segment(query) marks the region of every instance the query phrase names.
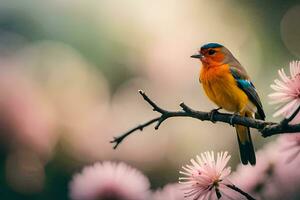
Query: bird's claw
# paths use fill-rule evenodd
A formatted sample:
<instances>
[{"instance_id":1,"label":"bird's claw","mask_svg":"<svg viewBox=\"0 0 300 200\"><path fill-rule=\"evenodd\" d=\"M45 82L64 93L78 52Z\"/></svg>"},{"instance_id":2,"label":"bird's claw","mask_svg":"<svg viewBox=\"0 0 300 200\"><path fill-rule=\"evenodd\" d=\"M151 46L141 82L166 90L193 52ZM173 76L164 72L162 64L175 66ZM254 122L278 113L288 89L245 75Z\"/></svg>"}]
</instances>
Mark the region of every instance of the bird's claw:
<instances>
[{"instance_id":1,"label":"bird's claw","mask_svg":"<svg viewBox=\"0 0 300 200\"><path fill-rule=\"evenodd\" d=\"M223 108L220 107L219 108L213 109L210 111L210 120L212 123L216 123L216 121L214 119L214 115L219 112L217 111Z\"/></svg>"}]
</instances>

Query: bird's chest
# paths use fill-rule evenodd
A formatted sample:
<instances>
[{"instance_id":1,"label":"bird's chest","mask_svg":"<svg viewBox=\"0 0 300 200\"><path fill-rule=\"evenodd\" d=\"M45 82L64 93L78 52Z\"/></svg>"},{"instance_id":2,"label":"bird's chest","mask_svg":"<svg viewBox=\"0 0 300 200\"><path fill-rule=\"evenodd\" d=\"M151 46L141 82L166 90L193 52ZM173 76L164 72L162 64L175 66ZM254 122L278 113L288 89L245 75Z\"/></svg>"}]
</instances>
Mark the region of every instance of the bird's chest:
<instances>
[{"instance_id":1,"label":"bird's chest","mask_svg":"<svg viewBox=\"0 0 300 200\"><path fill-rule=\"evenodd\" d=\"M227 66L220 66L217 68L210 68L208 69L202 68L200 75L200 81L206 94L209 98L211 100L216 104L221 107L229 111L237 112L243 107L247 100L247 97L241 89L237 85L235 80L231 74Z\"/></svg>"}]
</instances>

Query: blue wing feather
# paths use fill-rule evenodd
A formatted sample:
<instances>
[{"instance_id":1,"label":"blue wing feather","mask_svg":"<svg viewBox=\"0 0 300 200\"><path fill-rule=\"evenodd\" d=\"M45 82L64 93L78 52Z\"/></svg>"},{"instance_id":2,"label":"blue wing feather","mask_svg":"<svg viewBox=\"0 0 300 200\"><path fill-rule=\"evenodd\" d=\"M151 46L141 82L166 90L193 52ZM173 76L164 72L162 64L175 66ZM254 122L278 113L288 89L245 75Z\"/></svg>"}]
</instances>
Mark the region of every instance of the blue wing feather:
<instances>
[{"instance_id":1,"label":"blue wing feather","mask_svg":"<svg viewBox=\"0 0 300 200\"><path fill-rule=\"evenodd\" d=\"M262 104L258 95L252 82L246 79L246 76L245 76L241 73L239 69L232 67L231 66L230 71L231 73L235 79L239 88L243 90L246 94L252 103L257 107L257 111L260 119L264 120L265 118L265 114L263 110Z\"/></svg>"}]
</instances>

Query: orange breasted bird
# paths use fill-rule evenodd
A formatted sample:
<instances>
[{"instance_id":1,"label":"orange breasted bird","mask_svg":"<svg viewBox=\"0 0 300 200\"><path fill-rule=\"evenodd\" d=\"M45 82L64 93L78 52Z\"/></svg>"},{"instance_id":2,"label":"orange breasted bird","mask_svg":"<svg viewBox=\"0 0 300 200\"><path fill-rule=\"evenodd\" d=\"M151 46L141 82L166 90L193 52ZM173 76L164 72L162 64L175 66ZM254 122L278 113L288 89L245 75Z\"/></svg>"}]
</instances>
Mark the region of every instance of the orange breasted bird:
<instances>
[{"instance_id":1,"label":"orange breasted bird","mask_svg":"<svg viewBox=\"0 0 300 200\"><path fill-rule=\"evenodd\" d=\"M202 63L199 80L208 98L221 108L234 113L239 115L252 118L265 119L265 115L263 109L262 104L254 86L249 77L246 71L238 61L227 48L222 45L215 43L210 43L201 47L199 54L193 55L190 57L200 59ZM238 125L234 125L236 130L240 152L241 163L246 164L256 165L256 161L255 152L251 138L249 127ZM213 111L219 110L217 108Z\"/></svg>"}]
</instances>

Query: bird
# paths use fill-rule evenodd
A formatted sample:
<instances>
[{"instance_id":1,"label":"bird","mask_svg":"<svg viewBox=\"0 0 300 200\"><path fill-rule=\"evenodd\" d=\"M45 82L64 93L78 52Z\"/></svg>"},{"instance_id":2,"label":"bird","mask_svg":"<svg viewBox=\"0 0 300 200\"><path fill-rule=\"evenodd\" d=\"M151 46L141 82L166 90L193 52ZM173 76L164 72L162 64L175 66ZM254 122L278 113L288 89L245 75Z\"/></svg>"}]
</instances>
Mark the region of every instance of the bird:
<instances>
[{"instance_id":1,"label":"bird","mask_svg":"<svg viewBox=\"0 0 300 200\"><path fill-rule=\"evenodd\" d=\"M216 112L221 108L233 113L231 120L231 124L234 116L238 115L251 118L265 120L265 115L261 101L253 84L246 70L226 47L217 43L208 43L201 47L197 54L190 56L201 61L202 65L200 72L199 80L208 98L218 106L218 108L212 110L212 114ZM249 127L234 124L236 130L240 154L241 163L245 165L249 163L252 165L256 165L256 159L255 152L250 133Z\"/></svg>"}]
</instances>

